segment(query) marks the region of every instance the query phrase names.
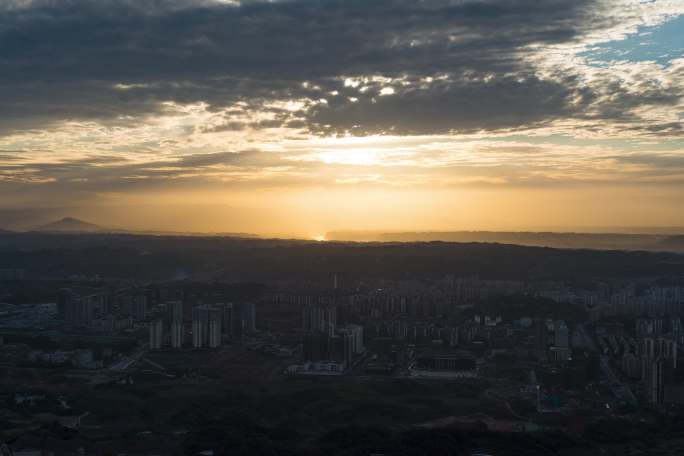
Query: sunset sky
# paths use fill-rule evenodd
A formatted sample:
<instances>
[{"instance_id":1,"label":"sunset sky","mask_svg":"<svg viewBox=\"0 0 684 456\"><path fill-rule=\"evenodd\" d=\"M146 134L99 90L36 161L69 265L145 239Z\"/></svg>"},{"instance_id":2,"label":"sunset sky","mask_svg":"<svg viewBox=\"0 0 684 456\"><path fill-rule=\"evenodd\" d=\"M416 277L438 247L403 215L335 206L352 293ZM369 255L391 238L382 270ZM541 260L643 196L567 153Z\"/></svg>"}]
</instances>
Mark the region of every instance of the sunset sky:
<instances>
[{"instance_id":1,"label":"sunset sky","mask_svg":"<svg viewBox=\"0 0 684 456\"><path fill-rule=\"evenodd\" d=\"M70 214L101 225L139 229L249 232L310 237L335 229L437 230L620 226L684 226L684 0L0 0L0 227L21 228Z\"/></svg>"}]
</instances>

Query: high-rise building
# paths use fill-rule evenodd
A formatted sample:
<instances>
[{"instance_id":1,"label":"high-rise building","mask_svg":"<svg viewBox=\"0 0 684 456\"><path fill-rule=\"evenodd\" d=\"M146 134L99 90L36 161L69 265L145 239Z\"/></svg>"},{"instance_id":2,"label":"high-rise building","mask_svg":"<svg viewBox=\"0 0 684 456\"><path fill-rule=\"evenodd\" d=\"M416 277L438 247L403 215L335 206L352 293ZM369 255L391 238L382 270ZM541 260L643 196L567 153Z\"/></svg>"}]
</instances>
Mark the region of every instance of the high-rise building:
<instances>
[{"instance_id":1,"label":"high-rise building","mask_svg":"<svg viewBox=\"0 0 684 456\"><path fill-rule=\"evenodd\" d=\"M350 365L354 357L354 343L352 335L346 332L341 332L328 338L328 342L329 352L326 360L345 363L346 365Z\"/></svg>"},{"instance_id":2,"label":"high-rise building","mask_svg":"<svg viewBox=\"0 0 684 456\"><path fill-rule=\"evenodd\" d=\"M641 376L646 395L648 401L654 404L663 404L665 395L665 386L671 382L674 371L677 367L677 342L669 338L661 337L656 339L652 338L644 338L640 340L639 353L641 360Z\"/></svg>"},{"instance_id":3,"label":"high-rise building","mask_svg":"<svg viewBox=\"0 0 684 456\"><path fill-rule=\"evenodd\" d=\"M339 331L344 332L351 336L353 344L353 351L355 355L362 353L364 349L363 340L363 327L359 325L353 324L349 324L343 329Z\"/></svg>"},{"instance_id":4,"label":"high-rise building","mask_svg":"<svg viewBox=\"0 0 684 456\"><path fill-rule=\"evenodd\" d=\"M677 368L678 350L678 345L676 341L672 339L668 338L659 338L656 342L657 349L658 355L664 359L668 366L670 366L675 369Z\"/></svg>"},{"instance_id":5,"label":"high-rise building","mask_svg":"<svg viewBox=\"0 0 684 456\"><path fill-rule=\"evenodd\" d=\"M236 303L233 308L234 310L233 335L237 337L241 337L252 334L256 331L256 320L255 307L254 303L248 302Z\"/></svg>"},{"instance_id":6,"label":"high-rise building","mask_svg":"<svg viewBox=\"0 0 684 456\"><path fill-rule=\"evenodd\" d=\"M170 325L170 339L171 347L176 348L182 348L184 341L184 327L182 322L177 322L173 321Z\"/></svg>"},{"instance_id":7,"label":"high-rise building","mask_svg":"<svg viewBox=\"0 0 684 456\"><path fill-rule=\"evenodd\" d=\"M155 350L161 349L163 342L163 321L160 319L155 319L150 323L149 328L149 339L150 349Z\"/></svg>"},{"instance_id":8,"label":"high-rise building","mask_svg":"<svg viewBox=\"0 0 684 456\"><path fill-rule=\"evenodd\" d=\"M208 320L209 314L207 306L197 306L192 309L192 342L194 348L200 348L207 345L208 339Z\"/></svg>"},{"instance_id":9,"label":"high-rise building","mask_svg":"<svg viewBox=\"0 0 684 456\"><path fill-rule=\"evenodd\" d=\"M363 351L362 327L355 325L350 325L346 327L338 329L333 335L323 331L315 331L306 333L304 337L303 348L303 360L312 362L325 361L343 363L348 366L352 363L355 357Z\"/></svg>"},{"instance_id":10,"label":"high-rise building","mask_svg":"<svg viewBox=\"0 0 684 456\"><path fill-rule=\"evenodd\" d=\"M170 343L173 348L181 348L184 342L184 320L183 305L182 301L171 301L166 304L167 308L167 313L169 321L170 337Z\"/></svg>"},{"instance_id":11,"label":"high-rise building","mask_svg":"<svg viewBox=\"0 0 684 456\"><path fill-rule=\"evenodd\" d=\"M170 301L166 303L169 321L183 322L184 318L183 305L183 301Z\"/></svg>"},{"instance_id":12,"label":"high-rise building","mask_svg":"<svg viewBox=\"0 0 684 456\"><path fill-rule=\"evenodd\" d=\"M569 329L564 321L559 321L555 323L554 332L554 346L558 348L569 348Z\"/></svg>"},{"instance_id":13,"label":"high-rise building","mask_svg":"<svg viewBox=\"0 0 684 456\"><path fill-rule=\"evenodd\" d=\"M83 296L75 292L70 291L64 298L64 320L67 325L73 327L87 327L91 325L93 318L94 310L91 301L88 296Z\"/></svg>"},{"instance_id":14,"label":"high-rise building","mask_svg":"<svg viewBox=\"0 0 684 456\"><path fill-rule=\"evenodd\" d=\"M656 404L662 404L664 400L665 372L665 360L659 357L648 362L647 374L645 380L646 392L649 402Z\"/></svg>"},{"instance_id":15,"label":"high-rise building","mask_svg":"<svg viewBox=\"0 0 684 456\"><path fill-rule=\"evenodd\" d=\"M132 315L136 321L141 321L145 320L147 314L148 304L147 296L141 293L134 296L131 305Z\"/></svg>"},{"instance_id":16,"label":"high-rise building","mask_svg":"<svg viewBox=\"0 0 684 456\"><path fill-rule=\"evenodd\" d=\"M640 353L642 357L651 359L655 358L656 348L655 340L651 338L645 338L641 340Z\"/></svg>"},{"instance_id":17,"label":"high-rise building","mask_svg":"<svg viewBox=\"0 0 684 456\"><path fill-rule=\"evenodd\" d=\"M223 332L222 328L225 315L223 305L214 306L202 305L192 308L192 337L193 347L197 348L206 347L215 348L221 345ZM250 326L249 317L249 311L246 316L247 322L242 321L242 326ZM253 317L253 308L251 316ZM253 319L251 324L253 327Z\"/></svg>"},{"instance_id":18,"label":"high-rise building","mask_svg":"<svg viewBox=\"0 0 684 456\"><path fill-rule=\"evenodd\" d=\"M137 290L137 291L122 293L118 298L120 312L125 315L129 316L138 321L143 321L146 319L148 308L148 298L146 292L142 290Z\"/></svg>"},{"instance_id":19,"label":"high-rise building","mask_svg":"<svg viewBox=\"0 0 684 456\"><path fill-rule=\"evenodd\" d=\"M243 303L242 308L242 312L244 324L243 326L247 331L250 335L256 331L256 308L255 304L250 302L251 303Z\"/></svg>"},{"instance_id":20,"label":"high-rise building","mask_svg":"<svg viewBox=\"0 0 684 456\"><path fill-rule=\"evenodd\" d=\"M678 345L676 341L670 338L661 337L656 339L652 338L644 338L640 340L639 354L645 359L652 360L659 357L664 359L668 366L670 366L675 369L677 368L678 350Z\"/></svg>"},{"instance_id":21,"label":"high-rise building","mask_svg":"<svg viewBox=\"0 0 684 456\"><path fill-rule=\"evenodd\" d=\"M233 335L234 325L234 308L233 303L219 303L214 306L220 310L221 314L222 321L221 326L223 334L230 339Z\"/></svg>"},{"instance_id":22,"label":"high-rise building","mask_svg":"<svg viewBox=\"0 0 684 456\"><path fill-rule=\"evenodd\" d=\"M211 348L215 348L220 346L222 341L222 312L220 308L208 308L208 346Z\"/></svg>"},{"instance_id":23,"label":"high-rise building","mask_svg":"<svg viewBox=\"0 0 684 456\"><path fill-rule=\"evenodd\" d=\"M334 329L337 324L337 310L335 306L330 306L311 304L307 304L303 307L302 314L302 329L305 331L322 331L327 333L332 336L334 332Z\"/></svg>"}]
</instances>

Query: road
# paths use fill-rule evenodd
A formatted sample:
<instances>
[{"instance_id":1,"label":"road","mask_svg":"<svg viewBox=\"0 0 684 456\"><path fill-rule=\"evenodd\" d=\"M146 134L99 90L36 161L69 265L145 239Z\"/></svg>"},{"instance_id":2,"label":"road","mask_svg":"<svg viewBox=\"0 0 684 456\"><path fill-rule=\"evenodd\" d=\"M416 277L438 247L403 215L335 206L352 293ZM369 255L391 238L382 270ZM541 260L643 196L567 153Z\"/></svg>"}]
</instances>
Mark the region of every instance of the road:
<instances>
[{"instance_id":1,"label":"road","mask_svg":"<svg viewBox=\"0 0 684 456\"><path fill-rule=\"evenodd\" d=\"M614 395L620 399L625 400L631 404L636 406L637 400L628 385L624 384L615 373L610 365L610 359L606 356L602 355L600 358L601 370L610 383L610 388Z\"/></svg>"},{"instance_id":2,"label":"road","mask_svg":"<svg viewBox=\"0 0 684 456\"><path fill-rule=\"evenodd\" d=\"M635 396L628 385L624 384L614 372L610 364L610 360L608 356L601 354L600 357L600 366L603 376L608 380L611 391L618 399L624 400L633 405L637 405L637 400ZM584 339L592 350L600 353L593 337L586 328L586 323L579 325L579 331Z\"/></svg>"},{"instance_id":3,"label":"road","mask_svg":"<svg viewBox=\"0 0 684 456\"><path fill-rule=\"evenodd\" d=\"M144 357L147 352L148 346L150 344L145 344L133 354L129 356L124 356L119 360L110 366L108 370L117 372L124 371L132 365Z\"/></svg>"}]
</instances>

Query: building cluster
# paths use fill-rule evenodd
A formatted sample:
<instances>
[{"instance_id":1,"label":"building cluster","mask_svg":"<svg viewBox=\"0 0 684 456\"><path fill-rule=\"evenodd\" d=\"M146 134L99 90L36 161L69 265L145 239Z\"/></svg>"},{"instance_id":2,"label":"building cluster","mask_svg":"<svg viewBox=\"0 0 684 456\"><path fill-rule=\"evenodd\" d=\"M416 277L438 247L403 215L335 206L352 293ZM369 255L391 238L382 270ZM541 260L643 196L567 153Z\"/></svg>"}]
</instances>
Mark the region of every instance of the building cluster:
<instances>
[{"instance_id":1,"label":"building cluster","mask_svg":"<svg viewBox=\"0 0 684 456\"><path fill-rule=\"evenodd\" d=\"M581 328L581 320L574 317L585 312L583 303L562 307L576 309L564 313L568 318L541 318L523 313L516 317L488 312L479 304L509 297L536 302L541 298L549 308L555 307L552 299L542 293L564 285L550 282L536 283L448 278L440 281L426 282L389 282L361 289L294 292L273 294L270 298L279 306L300 308L301 316L301 365L292 367L290 373L335 372L378 374L433 378L471 378L481 376L501 376L516 381L524 377L525 390L537 396L541 384L549 385L549 404L563 403L556 392L565 389L581 389L591 382L598 382L601 376L600 360L591 347L593 335ZM363 350L353 350L352 336L357 332L363 340Z\"/></svg>"},{"instance_id":2,"label":"building cluster","mask_svg":"<svg viewBox=\"0 0 684 456\"><path fill-rule=\"evenodd\" d=\"M58 349L36 349L28 351L23 358L27 363L28 366L72 367L77 369L94 370L102 368L105 363L114 359L114 351L110 348L96 350L88 348L77 348L72 350Z\"/></svg>"},{"instance_id":3,"label":"building cluster","mask_svg":"<svg viewBox=\"0 0 684 456\"><path fill-rule=\"evenodd\" d=\"M180 286L114 289L83 287L66 288L59 291L57 302L57 317L68 331L109 334L147 329L150 349L191 347L198 348L217 348L226 340L240 339L256 333L256 305L251 302L220 302L221 296L188 293Z\"/></svg>"},{"instance_id":4,"label":"building cluster","mask_svg":"<svg viewBox=\"0 0 684 456\"><path fill-rule=\"evenodd\" d=\"M339 369L343 370L351 366L357 357L364 352L363 327L356 324L337 325L337 307L333 305L321 304L306 304L302 311L302 328L304 332L302 356L304 362L317 363L325 362L335 364Z\"/></svg>"},{"instance_id":5,"label":"building cluster","mask_svg":"<svg viewBox=\"0 0 684 456\"><path fill-rule=\"evenodd\" d=\"M55 303L36 303L16 305L0 303L0 329L5 328L35 330L42 330L54 326L58 324L56 307Z\"/></svg>"},{"instance_id":6,"label":"building cluster","mask_svg":"<svg viewBox=\"0 0 684 456\"><path fill-rule=\"evenodd\" d=\"M308 305L336 307L339 320L343 322L354 320L387 319L400 316L412 318L430 318L457 315L464 309L490 297L523 294L534 294L537 285L520 281L507 281L483 280L476 278L456 278L448 276L444 279L428 283L421 281L387 281L364 291L343 289L337 289L319 292L308 290L274 293L270 296L270 300L277 303L294 305L300 308Z\"/></svg>"},{"instance_id":7,"label":"building cluster","mask_svg":"<svg viewBox=\"0 0 684 456\"><path fill-rule=\"evenodd\" d=\"M255 304L250 302L203 304L193 306L187 305L182 301L169 301L161 305L159 314L154 317L150 323L149 330L149 343L151 349L160 349L166 346L177 349L188 345L194 348L219 348L225 340L241 339L255 333L256 329L256 309ZM189 308L190 319L186 319L186 308Z\"/></svg>"},{"instance_id":8,"label":"building cluster","mask_svg":"<svg viewBox=\"0 0 684 456\"><path fill-rule=\"evenodd\" d=\"M677 317L684 317L684 286L665 286L648 282L641 284L637 282L619 282L615 283L601 283L589 290L579 289L574 289L564 286L558 286L538 291L538 295L563 304L569 304L588 309L590 320L597 321L606 318L625 316L637 317L646 316L650 318Z\"/></svg>"},{"instance_id":9,"label":"building cluster","mask_svg":"<svg viewBox=\"0 0 684 456\"><path fill-rule=\"evenodd\" d=\"M60 290L57 299L57 314L67 329L89 332L104 333L116 333L134 328L136 324L146 323L149 309L149 296L145 290L129 290L117 292L105 289L84 287L68 288Z\"/></svg>"},{"instance_id":10,"label":"building cluster","mask_svg":"<svg viewBox=\"0 0 684 456\"><path fill-rule=\"evenodd\" d=\"M646 318L636 318L634 331L629 331L622 323L604 324L595 324L598 346L601 353L618 364L623 375L637 386L636 391L645 401L655 404L673 401L681 401L684 397L680 397L683 392L677 386L680 382L678 370L679 364L680 348L684 342L684 329L680 318Z\"/></svg>"},{"instance_id":11,"label":"building cluster","mask_svg":"<svg viewBox=\"0 0 684 456\"><path fill-rule=\"evenodd\" d=\"M57 334L106 340L111 347L116 339L131 339L136 351L121 362L122 369L144 357L145 350L215 349L228 342L239 341L250 350L300 363L287 372L317 374L375 374L443 378L494 377L520 386L528 394L535 393L538 410L556 410L567 405L563 391L584 391L589 398L600 383L623 402L645 402L658 405L684 400L684 374L679 359L684 338L684 288L651 279L586 283L579 287L551 281L503 281L448 277L434 280L374 280L356 288L317 289L296 284L247 293L219 284L173 282L157 285L113 287L91 282L59 290L57 304L36 304L14 307L3 314L3 321L28 320L33 327L53 329L53 319L61 325ZM87 356L68 347L60 351L33 352L31 360L40 364L96 366L99 358L89 363ZM256 306L260 307L261 331L256 331Z\"/></svg>"}]
</instances>

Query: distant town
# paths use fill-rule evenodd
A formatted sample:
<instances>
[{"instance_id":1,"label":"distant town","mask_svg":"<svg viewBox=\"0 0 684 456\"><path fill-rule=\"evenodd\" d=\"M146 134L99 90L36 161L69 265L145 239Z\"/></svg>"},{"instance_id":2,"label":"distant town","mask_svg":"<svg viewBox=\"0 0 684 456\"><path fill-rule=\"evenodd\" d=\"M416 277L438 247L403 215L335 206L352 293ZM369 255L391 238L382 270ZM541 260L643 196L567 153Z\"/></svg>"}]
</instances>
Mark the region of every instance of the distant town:
<instances>
[{"instance_id":1,"label":"distant town","mask_svg":"<svg viewBox=\"0 0 684 456\"><path fill-rule=\"evenodd\" d=\"M371 416L377 425L427 430L448 429L460 432L477 429L489 454L509 454L488 440L491 436L522 435L539 436L551 432L565 432L576 440L568 444L575 455L578 445L591 451L597 427L626 423L657 423L662 416L684 412L684 371L682 367L684 275L670 272L640 277L551 278L507 279L449 273L431 274L355 274L336 251L349 245L290 242L237 239L224 242L246 250L246 243L267 248L309 251L297 261L326 263L316 280L285 271L278 280L232 281L206 277L205 263L201 273L188 272L185 277L143 282L132 273L107 277L107 252L91 252L79 273L39 273L40 268L0 268L0 367L3 373L0 415L3 439L13 442L15 455L39 451L121 452L130 442L120 436L133 432L143 454L150 454L163 436L166 445L186 449L189 441L208 451L220 444L180 420L201 391L250 391L258 386L272 399L266 422L291 409L323 401L333 415L320 417L321 433L347 414ZM387 400L385 419L363 409L378 407L377 399L396 387L409 392ZM409 249L428 262L438 261L417 244L391 247L407 254ZM136 241L150 243L142 258L164 252L159 239ZM14 252L20 263L39 252ZM285 391L297 398L292 404L277 395ZM43 234L51 242L73 235ZM145 409L161 399L160 413ZM347 403L339 394L361 394ZM137 409L133 419L118 407ZM366 397L363 388L379 389L377 394ZM525 256L534 259L535 251L523 250ZM221 409L209 401L207 411ZM347 404L347 411L331 411Z\"/></svg>"}]
</instances>

